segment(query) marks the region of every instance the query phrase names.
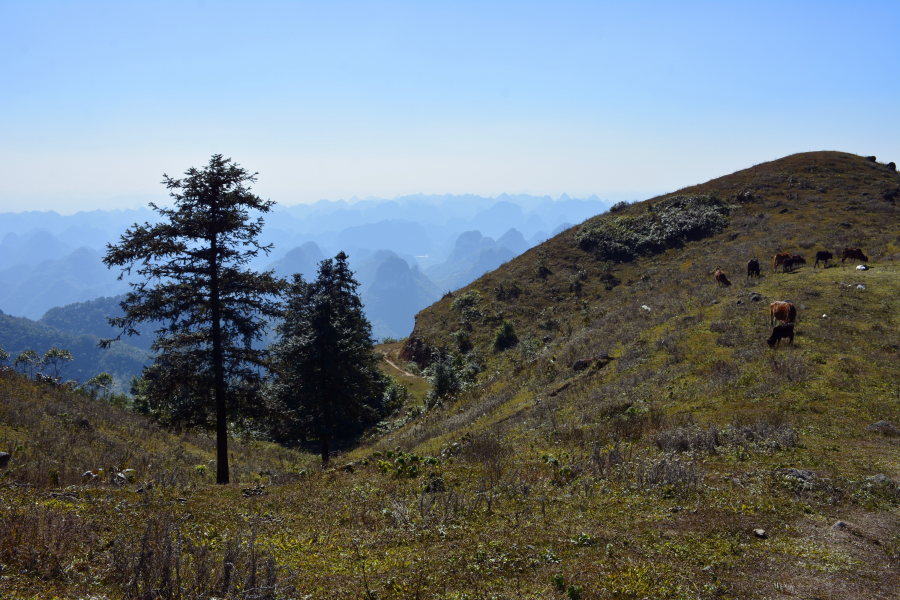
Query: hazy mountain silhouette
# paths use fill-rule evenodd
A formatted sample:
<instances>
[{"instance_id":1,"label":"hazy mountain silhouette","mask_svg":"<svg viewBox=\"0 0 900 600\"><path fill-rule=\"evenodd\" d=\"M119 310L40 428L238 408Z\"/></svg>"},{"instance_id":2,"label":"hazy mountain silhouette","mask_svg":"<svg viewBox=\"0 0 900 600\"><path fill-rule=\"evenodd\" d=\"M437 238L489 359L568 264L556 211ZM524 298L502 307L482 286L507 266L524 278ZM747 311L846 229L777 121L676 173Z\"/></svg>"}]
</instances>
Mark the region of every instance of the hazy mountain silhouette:
<instances>
[{"instance_id":1,"label":"hazy mountain silhouette","mask_svg":"<svg viewBox=\"0 0 900 600\"><path fill-rule=\"evenodd\" d=\"M460 235L453 250L445 262L426 268L425 273L438 285L440 290L454 290L467 284L488 271L495 269L505 262L517 256L510 248L500 247L491 237L483 237L479 231L468 231ZM516 237L511 233L511 238Z\"/></svg>"},{"instance_id":2,"label":"hazy mountain silhouette","mask_svg":"<svg viewBox=\"0 0 900 600\"><path fill-rule=\"evenodd\" d=\"M102 263L100 252L89 248L79 248L62 259L42 261L33 267L30 273L8 288L0 291L0 308L6 313L38 320L50 308L93 299L102 296L117 295L128 290L127 282L117 280L118 273L107 269Z\"/></svg>"},{"instance_id":3,"label":"hazy mountain silhouette","mask_svg":"<svg viewBox=\"0 0 900 600\"><path fill-rule=\"evenodd\" d=\"M294 273L300 273L308 281L315 279L317 272L319 262L325 259L325 255L315 242L306 242L306 243L289 251L280 259L268 265L267 270L271 269L275 271L276 276L289 279Z\"/></svg>"},{"instance_id":4,"label":"hazy mountain silhouette","mask_svg":"<svg viewBox=\"0 0 900 600\"><path fill-rule=\"evenodd\" d=\"M15 265L25 264L34 265L46 260L58 259L73 251L73 247L59 240L49 232L41 230L26 235L20 236L14 232L7 233L0 244L0 269L4 270Z\"/></svg>"},{"instance_id":5,"label":"hazy mountain silhouette","mask_svg":"<svg viewBox=\"0 0 900 600\"><path fill-rule=\"evenodd\" d=\"M548 237L546 233L605 211L610 204L595 197L579 200L563 195L557 201L548 196L504 195L493 198L474 195L435 195L417 194L386 200L377 198L325 201L288 207L278 206L266 219L260 241L274 245L271 255L262 254L250 264L255 269L275 268L277 275L288 277L298 271L307 279L315 278L319 261L339 250L347 252L364 292L378 280L378 293L370 298L368 310L377 312L395 285L418 297L457 288ZM100 262L106 246L136 222L156 222L158 215L147 208L132 210L93 210L64 216L54 212L0 213L0 308L7 313L37 319L50 309L121 294L128 290L125 282L117 282L118 271L108 271ZM400 317L378 315L384 330L392 330ZM391 255L406 261L408 273L394 260L378 275L380 265ZM86 307L68 312L93 311Z\"/></svg>"},{"instance_id":6,"label":"hazy mountain silhouette","mask_svg":"<svg viewBox=\"0 0 900 600\"><path fill-rule=\"evenodd\" d=\"M501 247L505 247L513 251L516 256L523 253L530 248L530 247L522 234L516 228L511 228L497 240L497 246Z\"/></svg>"},{"instance_id":7,"label":"hazy mountain silhouette","mask_svg":"<svg viewBox=\"0 0 900 600\"><path fill-rule=\"evenodd\" d=\"M414 315L440 298L439 288L416 266L410 267L406 261L392 253L381 260L376 267L371 283L363 289L361 294L366 314L373 326L373 335L379 339L387 336L402 337L408 334L414 326Z\"/></svg>"}]
</instances>

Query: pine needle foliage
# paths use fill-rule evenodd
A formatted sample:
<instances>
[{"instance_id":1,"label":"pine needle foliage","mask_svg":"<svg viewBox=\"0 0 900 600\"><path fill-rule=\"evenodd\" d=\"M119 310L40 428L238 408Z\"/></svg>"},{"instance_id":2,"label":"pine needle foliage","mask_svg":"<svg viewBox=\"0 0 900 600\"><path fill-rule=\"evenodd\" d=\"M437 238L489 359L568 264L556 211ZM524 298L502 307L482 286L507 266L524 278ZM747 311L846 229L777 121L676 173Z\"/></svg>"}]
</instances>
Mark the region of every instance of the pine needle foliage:
<instances>
[{"instance_id":1,"label":"pine needle foliage","mask_svg":"<svg viewBox=\"0 0 900 600\"><path fill-rule=\"evenodd\" d=\"M388 382L378 369L379 355L375 353L370 324L363 313L363 307L357 292L358 284L349 268L347 255L341 251L336 257L321 262L316 281L306 282L300 274L295 274L286 294L287 298L283 320L277 329L281 339L272 347L275 374L271 389L283 418L275 424L276 436L287 441L309 436L321 441L321 457L323 464L329 461L329 442L336 438L347 438L358 432L363 425L378 422L385 414L385 392Z\"/></svg>"},{"instance_id":2,"label":"pine needle foliage","mask_svg":"<svg viewBox=\"0 0 900 600\"><path fill-rule=\"evenodd\" d=\"M275 203L252 194L249 185L257 180L255 175L217 153L203 169L189 168L182 180L163 175L174 205L170 208L149 204L162 218L157 224L146 223L128 228L118 244L109 245L104 261L109 268L121 267L121 277L135 272L139 277L121 304L124 314L109 321L127 335L138 335L138 324L157 321L162 323L152 348L158 355L148 372L147 401L177 422L215 426L217 441L217 483L229 482L227 443L229 418L238 416L247 405L246 387L260 380L265 351L253 348L252 343L262 339L268 318L278 315L277 296L285 284L270 272L255 273L247 265L261 252L268 254L272 247L259 245L258 237L263 225L262 216L252 217L250 213L267 213ZM106 347L114 340L103 340Z\"/></svg>"}]
</instances>

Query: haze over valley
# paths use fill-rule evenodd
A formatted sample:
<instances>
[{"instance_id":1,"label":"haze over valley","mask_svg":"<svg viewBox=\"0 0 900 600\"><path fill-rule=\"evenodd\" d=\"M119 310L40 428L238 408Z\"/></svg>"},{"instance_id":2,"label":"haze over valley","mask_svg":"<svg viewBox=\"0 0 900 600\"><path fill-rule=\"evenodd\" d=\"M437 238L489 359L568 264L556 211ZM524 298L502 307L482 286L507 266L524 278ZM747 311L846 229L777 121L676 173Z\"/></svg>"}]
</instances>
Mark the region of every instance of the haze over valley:
<instances>
[{"instance_id":1,"label":"haze over valley","mask_svg":"<svg viewBox=\"0 0 900 600\"><path fill-rule=\"evenodd\" d=\"M307 280L314 279L320 261L346 251L360 286L362 300L376 338L404 338L413 330L415 314L439 299L446 292L458 289L572 225L606 211L611 203L594 196L584 199L502 195L498 197L415 195L388 200L372 198L335 201L323 200L310 205L278 206L266 219L260 242L273 245L270 255L260 254L251 266L258 270L273 270L277 276L287 278L298 272ZM118 303L129 289L128 280L118 280L118 271L108 269L101 263L107 244L114 243L132 224L155 220L155 213L147 209L82 211L71 215L37 211L0 214L0 309L6 317L30 319L29 332L42 331L41 345L20 331L27 321L6 319L3 327L21 332L4 340L4 348L17 353L33 345L43 353L56 342L71 345L68 335L114 337L119 333L108 326L104 317L119 316ZM115 367L118 390L148 362L138 357L148 354L153 330L148 327L142 336L126 337L119 345L133 358ZM84 355L75 357L72 373L84 378L92 368L99 368L94 351L90 363Z\"/></svg>"}]
</instances>

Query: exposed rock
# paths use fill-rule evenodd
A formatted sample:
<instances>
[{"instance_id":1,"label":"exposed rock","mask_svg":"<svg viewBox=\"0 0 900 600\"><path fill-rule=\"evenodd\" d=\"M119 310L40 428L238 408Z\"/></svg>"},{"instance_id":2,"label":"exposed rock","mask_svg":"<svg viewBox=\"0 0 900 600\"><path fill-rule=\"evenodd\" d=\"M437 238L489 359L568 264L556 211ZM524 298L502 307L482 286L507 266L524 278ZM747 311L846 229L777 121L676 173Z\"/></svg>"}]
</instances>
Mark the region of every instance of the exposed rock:
<instances>
[{"instance_id":1,"label":"exposed rock","mask_svg":"<svg viewBox=\"0 0 900 600\"><path fill-rule=\"evenodd\" d=\"M245 497L250 497L261 496L266 493L264 485L257 485L252 488L248 488L242 489L242 495Z\"/></svg>"},{"instance_id":2,"label":"exposed rock","mask_svg":"<svg viewBox=\"0 0 900 600\"><path fill-rule=\"evenodd\" d=\"M650 307L646 305L642 305L641 308L643 310L649 312L651 311L651 309Z\"/></svg>"},{"instance_id":3,"label":"exposed rock","mask_svg":"<svg viewBox=\"0 0 900 600\"><path fill-rule=\"evenodd\" d=\"M866 480L877 484L888 482L890 482L889 478L884 474L878 474L871 476L867 477Z\"/></svg>"},{"instance_id":4,"label":"exposed rock","mask_svg":"<svg viewBox=\"0 0 900 600\"><path fill-rule=\"evenodd\" d=\"M861 264L856 267L857 270L862 271L868 270L869 268L867 265Z\"/></svg>"},{"instance_id":5,"label":"exposed rock","mask_svg":"<svg viewBox=\"0 0 900 600\"><path fill-rule=\"evenodd\" d=\"M757 528L753 530L754 537L762 539L766 539L768 538L768 534L765 529L759 528Z\"/></svg>"},{"instance_id":6,"label":"exposed rock","mask_svg":"<svg viewBox=\"0 0 900 600\"><path fill-rule=\"evenodd\" d=\"M841 520L839 520L832 525L832 529L839 530L844 530L852 528L851 524Z\"/></svg>"},{"instance_id":7,"label":"exposed rock","mask_svg":"<svg viewBox=\"0 0 900 600\"><path fill-rule=\"evenodd\" d=\"M815 474L811 471L806 470L802 470L795 468L787 468L782 471L782 474L786 477L796 479L802 481L811 481L816 478Z\"/></svg>"},{"instance_id":8,"label":"exposed rock","mask_svg":"<svg viewBox=\"0 0 900 600\"><path fill-rule=\"evenodd\" d=\"M753 302L760 302L761 300L761 295L758 293L754 292L749 294L750 301Z\"/></svg>"},{"instance_id":9,"label":"exposed rock","mask_svg":"<svg viewBox=\"0 0 900 600\"><path fill-rule=\"evenodd\" d=\"M869 156L865 157L865 159L870 162L876 162L876 156Z\"/></svg>"},{"instance_id":10,"label":"exposed rock","mask_svg":"<svg viewBox=\"0 0 900 600\"><path fill-rule=\"evenodd\" d=\"M6 452L0 452L0 469L5 469L9 463L11 458L10 454Z\"/></svg>"},{"instance_id":11,"label":"exposed rock","mask_svg":"<svg viewBox=\"0 0 900 600\"><path fill-rule=\"evenodd\" d=\"M415 362L420 368L424 368L431 364L434 356L434 350L421 338L414 331L408 339L399 353L399 357L406 362Z\"/></svg>"},{"instance_id":12,"label":"exposed rock","mask_svg":"<svg viewBox=\"0 0 900 600\"><path fill-rule=\"evenodd\" d=\"M893 162L889 162L886 166L886 168L892 171L896 171L896 164Z\"/></svg>"},{"instance_id":13,"label":"exposed rock","mask_svg":"<svg viewBox=\"0 0 900 600\"><path fill-rule=\"evenodd\" d=\"M82 418L79 422L79 428L86 431L93 431L93 427L87 418Z\"/></svg>"},{"instance_id":14,"label":"exposed rock","mask_svg":"<svg viewBox=\"0 0 900 600\"><path fill-rule=\"evenodd\" d=\"M874 423L867 427L867 431L871 431L883 434L883 435L894 436L900 435L900 431L891 423L885 420L881 420L875 423Z\"/></svg>"}]
</instances>

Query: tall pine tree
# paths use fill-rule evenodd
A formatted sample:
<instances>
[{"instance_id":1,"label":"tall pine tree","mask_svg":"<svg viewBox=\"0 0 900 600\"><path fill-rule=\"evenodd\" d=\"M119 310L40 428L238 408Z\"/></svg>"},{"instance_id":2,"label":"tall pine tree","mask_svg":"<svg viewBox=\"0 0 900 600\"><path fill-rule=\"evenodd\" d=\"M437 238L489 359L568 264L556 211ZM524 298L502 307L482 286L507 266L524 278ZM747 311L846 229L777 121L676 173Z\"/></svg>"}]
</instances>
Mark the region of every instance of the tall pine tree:
<instances>
[{"instance_id":1,"label":"tall pine tree","mask_svg":"<svg viewBox=\"0 0 900 600\"><path fill-rule=\"evenodd\" d=\"M172 399L169 413L175 422L215 426L217 445L217 483L229 483L227 440L229 419L237 416L248 403L246 391L260 381L265 352L253 347L253 342L262 340L267 318L279 315L277 299L285 284L270 272L258 273L249 270L249 262L261 252L268 254L272 246L261 246L257 239L263 225L262 216L252 217L250 212L267 213L275 203L255 196L248 187L257 177L217 153L203 169L190 168L180 180L164 175L164 182L174 202L172 209L150 205L162 218L157 224L144 223L127 230L117 245L109 245L103 262L109 267L122 267L121 278L134 272L141 277L121 304L125 316L110 319L111 324L122 329L124 334L136 335L138 323L157 321L163 324L152 347L157 353L154 365L148 371L147 393L161 400ZM103 340L105 347L115 340Z\"/></svg>"},{"instance_id":2,"label":"tall pine tree","mask_svg":"<svg viewBox=\"0 0 900 600\"><path fill-rule=\"evenodd\" d=\"M276 428L277 435L282 438L314 437L320 441L322 462L327 463L329 459L329 441L350 437L366 424L376 422L385 416L384 392L388 381L377 368L380 358L374 350L370 324L364 315L355 280L347 262L347 255L341 252L335 258L321 261L316 282L307 282L297 273L287 291L286 310L278 328L279 340L272 348L274 378L271 389L283 413Z\"/></svg>"}]
</instances>

